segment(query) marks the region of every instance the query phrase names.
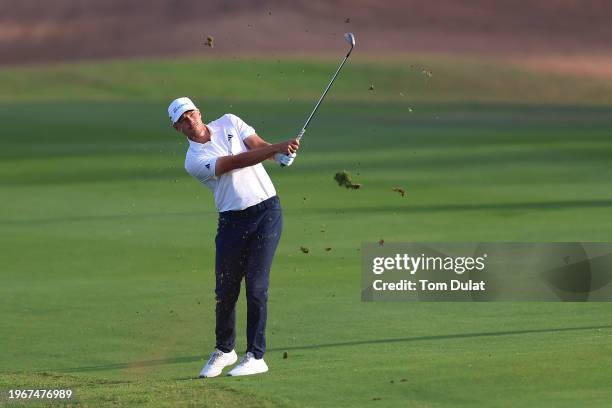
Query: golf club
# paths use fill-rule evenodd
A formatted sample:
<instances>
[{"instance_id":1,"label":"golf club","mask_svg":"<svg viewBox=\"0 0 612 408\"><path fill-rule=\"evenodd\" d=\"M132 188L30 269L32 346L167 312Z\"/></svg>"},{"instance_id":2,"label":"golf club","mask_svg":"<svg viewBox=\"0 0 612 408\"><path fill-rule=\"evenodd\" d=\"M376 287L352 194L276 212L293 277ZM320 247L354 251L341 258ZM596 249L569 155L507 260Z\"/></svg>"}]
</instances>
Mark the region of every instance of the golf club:
<instances>
[{"instance_id":1,"label":"golf club","mask_svg":"<svg viewBox=\"0 0 612 408\"><path fill-rule=\"evenodd\" d=\"M332 85L341 70L349 57L356 43L355 35L349 32L344 34L344 38L350 46L350 48L327 86L324 91L305 123L297 137L298 141L302 138L305 133L307 127L314 116L319 107Z\"/></svg>"}]
</instances>

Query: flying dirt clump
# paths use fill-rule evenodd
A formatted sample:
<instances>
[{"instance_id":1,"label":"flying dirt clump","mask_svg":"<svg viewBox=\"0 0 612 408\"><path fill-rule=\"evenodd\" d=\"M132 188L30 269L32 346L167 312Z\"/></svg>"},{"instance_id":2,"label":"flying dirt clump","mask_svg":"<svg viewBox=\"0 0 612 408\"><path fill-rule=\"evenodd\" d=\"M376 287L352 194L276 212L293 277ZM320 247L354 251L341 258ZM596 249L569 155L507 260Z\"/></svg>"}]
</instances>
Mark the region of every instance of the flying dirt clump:
<instances>
[{"instance_id":1,"label":"flying dirt clump","mask_svg":"<svg viewBox=\"0 0 612 408\"><path fill-rule=\"evenodd\" d=\"M430 78L434 75L433 74L432 71L424 69L420 72L422 72L422 74Z\"/></svg>"},{"instance_id":2,"label":"flying dirt clump","mask_svg":"<svg viewBox=\"0 0 612 408\"><path fill-rule=\"evenodd\" d=\"M207 36L206 41L205 40L204 45L209 46L207 47L213 48L214 46L214 37L210 36Z\"/></svg>"},{"instance_id":3,"label":"flying dirt clump","mask_svg":"<svg viewBox=\"0 0 612 408\"><path fill-rule=\"evenodd\" d=\"M309 253L309 249L305 247L301 246L300 245L300 249L304 254L308 254Z\"/></svg>"},{"instance_id":4,"label":"flying dirt clump","mask_svg":"<svg viewBox=\"0 0 612 408\"><path fill-rule=\"evenodd\" d=\"M396 187L391 190L398 193L403 197L407 196L406 195L406 192L404 188L400 187Z\"/></svg>"},{"instance_id":5,"label":"flying dirt clump","mask_svg":"<svg viewBox=\"0 0 612 408\"><path fill-rule=\"evenodd\" d=\"M427 77L430 78L433 76L433 72L425 67L413 64L410 65L410 70L415 70L413 69L420 70L421 74L422 74Z\"/></svg>"},{"instance_id":6,"label":"flying dirt clump","mask_svg":"<svg viewBox=\"0 0 612 408\"><path fill-rule=\"evenodd\" d=\"M370 84L368 89L369 91L373 91L375 88L373 84Z\"/></svg>"},{"instance_id":7,"label":"flying dirt clump","mask_svg":"<svg viewBox=\"0 0 612 408\"><path fill-rule=\"evenodd\" d=\"M352 182L352 178L350 174L346 171L345 170L341 172L337 172L334 177L335 181L337 182L339 186L345 186L346 188L355 189L360 189L362 186L362 184Z\"/></svg>"}]
</instances>

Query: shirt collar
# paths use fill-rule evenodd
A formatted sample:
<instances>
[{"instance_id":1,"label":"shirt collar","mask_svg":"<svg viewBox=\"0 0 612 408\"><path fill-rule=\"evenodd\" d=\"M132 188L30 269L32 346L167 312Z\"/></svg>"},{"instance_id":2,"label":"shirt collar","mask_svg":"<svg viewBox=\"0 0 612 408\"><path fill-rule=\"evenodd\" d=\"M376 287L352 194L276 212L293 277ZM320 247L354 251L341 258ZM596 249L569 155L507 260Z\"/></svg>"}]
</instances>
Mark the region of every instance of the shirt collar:
<instances>
[{"instance_id":1,"label":"shirt collar","mask_svg":"<svg viewBox=\"0 0 612 408\"><path fill-rule=\"evenodd\" d=\"M201 151L205 149L205 146L211 141L209 141L205 143L204 144L193 141L189 139L188 139L191 150L192 149L196 151Z\"/></svg>"},{"instance_id":2,"label":"shirt collar","mask_svg":"<svg viewBox=\"0 0 612 408\"><path fill-rule=\"evenodd\" d=\"M189 141L190 147L190 148L195 150L196 151L200 151L204 150L207 145L212 142L212 137L214 132L212 127L208 124L205 126L207 126L211 134L211 138L208 142L204 143L200 143L190 140L192 139L186 139Z\"/></svg>"}]
</instances>

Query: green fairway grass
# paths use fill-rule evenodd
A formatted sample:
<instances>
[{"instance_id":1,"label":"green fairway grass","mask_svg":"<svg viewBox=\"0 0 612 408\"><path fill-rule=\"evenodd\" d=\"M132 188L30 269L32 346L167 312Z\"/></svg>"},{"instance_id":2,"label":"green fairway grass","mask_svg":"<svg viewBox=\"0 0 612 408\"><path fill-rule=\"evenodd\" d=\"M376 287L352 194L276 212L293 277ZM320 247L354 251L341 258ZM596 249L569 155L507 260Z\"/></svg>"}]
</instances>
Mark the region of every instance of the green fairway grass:
<instances>
[{"instance_id":1,"label":"green fairway grass","mask_svg":"<svg viewBox=\"0 0 612 408\"><path fill-rule=\"evenodd\" d=\"M2 86L0 101L112 100L153 101L165 100L179 94L186 94L214 101L225 98L230 104L239 101L280 101L290 109L294 101L311 101L319 96L341 59L279 56L272 58L242 58L153 60L113 61L102 63L59 64L43 67L13 67L0 70ZM606 79L535 72L521 68L502 59L455 57L425 54L388 58L363 56L355 52L328 97L328 101L352 101L378 103L382 101L479 102L497 102L605 105L612 106L612 83Z\"/></svg>"},{"instance_id":2,"label":"green fairway grass","mask_svg":"<svg viewBox=\"0 0 612 408\"><path fill-rule=\"evenodd\" d=\"M430 79L409 65L410 60L356 60L348 65L305 136L294 166L284 169L266 164L284 206L285 228L272 271L269 304L267 374L248 378L196 379L214 344L214 237L217 219L210 192L184 173L185 139L170 128L166 113L167 103L176 96L191 95L201 106L205 121L232 111L272 142L295 136L334 69L337 60L196 60L116 62L2 70L0 161L0 318L0 404L6 404L6 389L72 388L78 406L105 407L243 406L568 407L598 407L612 404L612 303L361 303L361 242L610 241L612 198L612 89L596 80L528 73L487 62L421 56L415 59L434 72ZM245 351L245 295L238 303L238 353ZM333 180L334 172L348 170L362 190L341 189ZM406 198L391 190L405 187Z\"/></svg>"}]
</instances>

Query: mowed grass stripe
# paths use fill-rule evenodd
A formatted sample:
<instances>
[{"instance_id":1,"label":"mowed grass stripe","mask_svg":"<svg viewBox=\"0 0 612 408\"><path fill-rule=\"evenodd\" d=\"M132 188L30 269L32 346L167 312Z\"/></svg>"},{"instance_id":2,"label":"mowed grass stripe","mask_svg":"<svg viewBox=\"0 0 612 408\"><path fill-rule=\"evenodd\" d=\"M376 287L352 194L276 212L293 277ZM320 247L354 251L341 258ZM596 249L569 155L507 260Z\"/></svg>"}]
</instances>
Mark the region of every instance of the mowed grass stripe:
<instances>
[{"instance_id":1,"label":"mowed grass stripe","mask_svg":"<svg viewBox=\"0 0 612 408\"><path fill-rule=\"evenodd\" d=\"M275 60L259 58L236 58L112 61L101 63L58 64L40 67L13 67L0 70L0 79L5 87L0 99L5 101L58 100L168 100L178 93L211 98L227 98L236 102L263 99L291 102L317 98L339 61L332 58L313 58L283 57ZM330 99L369 102L379 99L390 100L448 101L517 102L585 103L612 104L612 86L605 80L580 76L571 76L530 71L506 65L505 61L431 55L408 55L398 58L380 58L375 60L355 53L330 95ZM433 76L424 75L423 70L432 72Z\"/></svg>"}]
</instances>

